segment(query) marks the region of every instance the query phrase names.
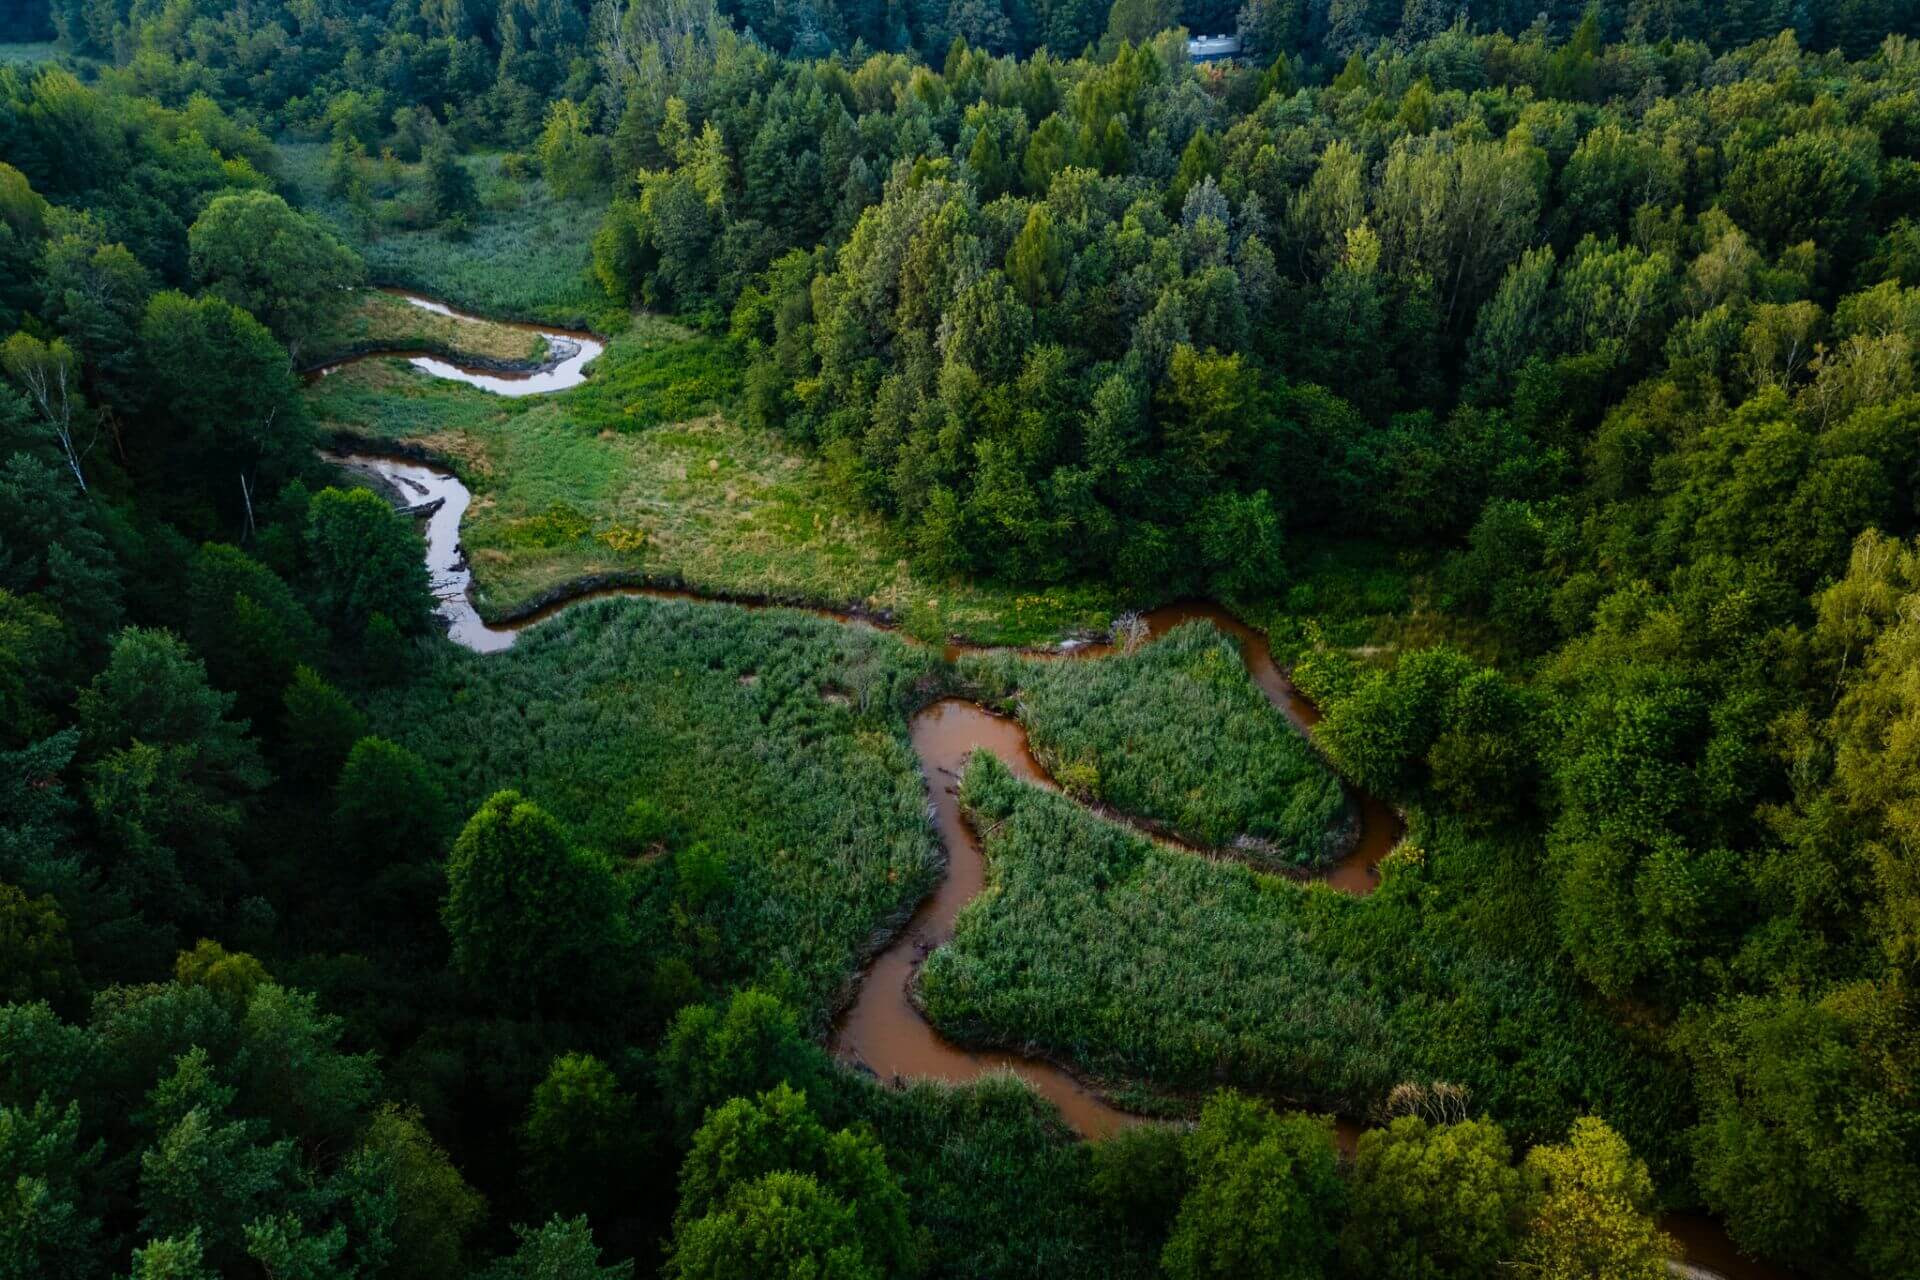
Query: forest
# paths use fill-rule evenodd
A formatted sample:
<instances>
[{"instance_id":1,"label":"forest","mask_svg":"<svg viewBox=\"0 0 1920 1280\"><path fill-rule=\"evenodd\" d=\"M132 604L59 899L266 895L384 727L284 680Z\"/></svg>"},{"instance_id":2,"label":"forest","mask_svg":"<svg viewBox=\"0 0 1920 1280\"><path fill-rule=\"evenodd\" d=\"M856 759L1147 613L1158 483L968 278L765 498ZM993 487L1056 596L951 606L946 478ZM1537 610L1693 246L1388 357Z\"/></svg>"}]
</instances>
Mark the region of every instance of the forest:
<instances>
[{"instance_id":1,"label":"forest","mask_svg":"<svg viewBox=\"0 0 1920 1280\"><path fill-rule=\"evenodd\" d=\"M1107 0L172 0L15 0L0 7L0 1280L936 1280L943 1277L1920 1279L1920 207L1920 9L1904 0Z\"/></svg>"}]
</instances>

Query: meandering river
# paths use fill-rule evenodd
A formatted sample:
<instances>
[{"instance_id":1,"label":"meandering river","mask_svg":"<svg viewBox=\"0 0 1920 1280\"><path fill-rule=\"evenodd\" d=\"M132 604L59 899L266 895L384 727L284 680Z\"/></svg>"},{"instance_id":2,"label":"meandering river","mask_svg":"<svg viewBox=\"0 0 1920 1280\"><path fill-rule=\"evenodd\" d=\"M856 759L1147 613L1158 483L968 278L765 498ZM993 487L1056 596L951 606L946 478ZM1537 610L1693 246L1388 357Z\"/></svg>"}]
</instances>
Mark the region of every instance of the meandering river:
<instances>
[{"instance_id":1,"label":"meandering river","mask_svg":"<svg viewBox=\"0 0 1920 1280\"><path fill-rule=\"evenodd\" d=\"M890 1082L924 1077L959 1083L1002 1071L1015 1073L1056 1105L1076 1132L1094 1139L1140 1119L1116 1108L1072 1074L1051 1063L1014 1053L968 1049L950 1042L927 1023L911 1000L914 978L925 957L951 938L958 911L984 888L986 867L978 839L959 808L957 775L975 750L987 749L1022 779L1051 788L1054 784L1032 753L1020 723L951 697L920 710L910 724L910 738L929 787L934 824L947 859L947 874L890 943L869 961L850 1003L834 1023L830 1046L836 1054ZM698 600L694 593L642 587L590 589L505 626L486 623L471 600L472 576L459 543L459 526L472 498L464 483L442 467L393 457L355 453L337 458L341 465L378 478L426 513L426 558L437 606L452 641L481 653L509 648L519 632L574 604L611 595ZM1144 616L1150 638L1188 621L1203 619L1236 638L1250 676L1277 709L1303 733L1320 717L1317 708L1295 689L1272 657L1264 636L1212 604L1169 605ZM1674 1264L1676 1274L1778 1280L1789 1273L1739 1253L1717 1223L1699 1214L1675 1214L1662 1220L1682 1244L1688 1264ZM1365 895L1377 885L1378 864L1404 834L1398 815L1375 797L1356 794L1360 833L1351 851L1318 877L1338 890ZM467 368L429 356L413 356L413 363L434 376L451 377L499 394L520 395L563 389L585 379L584 366L600 352L597 344L550 370L553 382L527 385L550 374L521 377ZM1045 656L1098 661L1113 651L1107 644L1078 644L1047 651ZM472 318L418 295L402 294L415 305L459 318ZM815 609L848 625L878 626L871 618ZM1360 1127L1341 1121L1341 1144L1350 1150ZM592 342L591 337L554 331L556 336Z\"/></svg>"},{"instance_id":2,"label":"meandering river","mask_svg":"<svg viewBox=\"0 0 1920 1280\"><path fill-rule=\"evenodd\" d=\"M585 380L587 366L605 351L605 344L589 332L543 325L487 320L410 291L389 288L382 291L424 311L459 320L496 325L539 334L546 340L549 357L534 367L521 369L493 363L455 360L433 352L417 350L381 350L354 355L322 366L311 376L324 377L348 365L370 358L404 357L415 367L435 377L462 382L491 393L514 397L557 392L580 385Z\"/></svg>"},{"instance_id":3,"label":"meandering river","mask_svg":"<svg viewBox=\"0 0 1920 1280\"><path fill-rule=\"evenodd\" d=\"M947 874L888 946L871 960L851 1002L835 1022L831 1044L836 1054L890 1081L929 1077L959 1083L998 1071L1014 1071L1056 1104L1076 1131L1095 1138L1133 1121L1068 1072L1052 1064L1018 1054L964 1048L939 1035L912 1003L912 983L924 958L951 938L956 915L985 885L985 861L976 836L960 811L956 793L958 775L976 749L989 750L1018 776L1047 787L1055 785L1030 751L1022 725L961 699L943 699L918 712L910 726L911 740L930 789L935 826L947 858ZM471 571L459 544L459 526L472 497L460 479L438 466L377 455L349 455L340 464L384 480L414 506L426 506L427 561L432 588L451 640L481 653L509 648L520 631L581 600L613 596L691 599L690 593L642 587L612 587L587 592L509 625L487 624L471 600ZM1264 637L1214 605L1192 603L1167 606L1144 616L1149 638L1187 622L1204 619L1237 639L1250 676L1288 720L1303 731L1318 719L1318 710L1295 689L1274 661ZM1356 795L1360 832L1351 850L1317 877L1342 890L1364 895L1377 884L1377 865L1403 833L1400 821L1383 802ZM1062 660L1099 661L1114 652L1108 644L1078 644L1044 652ZM852 615L813 611L853 625L877 625Z\"/></svg>"}]
</instances>

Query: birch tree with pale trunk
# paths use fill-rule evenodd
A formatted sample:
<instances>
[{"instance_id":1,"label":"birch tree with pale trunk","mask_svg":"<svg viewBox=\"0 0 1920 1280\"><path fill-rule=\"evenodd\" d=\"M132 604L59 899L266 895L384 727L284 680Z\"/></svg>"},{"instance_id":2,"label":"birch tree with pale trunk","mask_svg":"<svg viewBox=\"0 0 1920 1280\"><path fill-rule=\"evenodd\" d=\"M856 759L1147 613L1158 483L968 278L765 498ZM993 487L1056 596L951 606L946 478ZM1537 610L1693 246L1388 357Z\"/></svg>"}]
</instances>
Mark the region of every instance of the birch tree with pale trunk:
<instances>
[{"instance_id":1,"label":"birch tree with pale trunk","mask_svg":"<svg viewBox=\"0 0 1920 1280\"><path fill-rule=\"evenodd\" d=\"M88 490L81 463L91 444L82 447L75 438L74 423L79 394L77 388L80 362L78 354L61 338L47 343L24 332L16 332L0 348L0 365L24 389L49 426L62 451L66 463L84 495Z\"/></svg>"}]
</instances>

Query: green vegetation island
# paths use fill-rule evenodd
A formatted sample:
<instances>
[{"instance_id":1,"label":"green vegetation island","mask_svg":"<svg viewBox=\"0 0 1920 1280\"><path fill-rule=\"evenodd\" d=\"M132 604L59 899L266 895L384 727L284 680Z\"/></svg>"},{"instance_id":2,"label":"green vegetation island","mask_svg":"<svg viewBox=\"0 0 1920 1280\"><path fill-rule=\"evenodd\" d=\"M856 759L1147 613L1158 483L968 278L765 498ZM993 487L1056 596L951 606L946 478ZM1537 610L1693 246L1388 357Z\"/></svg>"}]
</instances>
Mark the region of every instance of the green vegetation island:
<instances>
[{"instance_id":1,"label":"green vegetation island","mask_svg":"<svg viewBox=\"0 0 1920 1280\"><path fill-rule=\"evenodd\" d=\"M1907 0L912 0L20 1L0 12L0 1280L1920 1280L1920 7Z\"/></svg>"}]
</instances>

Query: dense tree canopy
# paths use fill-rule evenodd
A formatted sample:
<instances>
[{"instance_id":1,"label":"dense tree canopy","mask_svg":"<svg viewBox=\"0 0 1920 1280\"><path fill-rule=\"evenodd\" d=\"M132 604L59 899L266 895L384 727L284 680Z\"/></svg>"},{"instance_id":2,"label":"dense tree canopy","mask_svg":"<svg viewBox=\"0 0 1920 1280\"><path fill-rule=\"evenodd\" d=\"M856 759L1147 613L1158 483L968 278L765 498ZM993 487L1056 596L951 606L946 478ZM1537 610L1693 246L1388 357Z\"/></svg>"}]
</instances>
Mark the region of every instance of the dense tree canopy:
<instances>
[{"instance_id":1,"label":"dense tree canopy","mask_svg":"<svg viewBox=\"0 0 1920 1280\"><path fill-rule=\"evenodd\" d=\"M1188 1143L1187 1161L1192 1183L1178 1211L1161 1262L1167 1273L1179 1280L1259 1274L1280 1277L1310 1277L1323 1274L1334 1253L1336 1223L1346 1210L1346 1191L1337 1174L1331 1122L1303 1114L1277 1115L1264 1104L1226 1090L1209 1100Z\"/></svg>"},{"instance_id":2,"label":"dense tree canopy","mask_svg":"<svg viewBox=\"0 0 1920 1280\"><path fill-rule=\"evenodd\" d=\"M261 191L250 191L214 198L188 231L194 281L259 318L293 351L317 325L346 306L348 290L361 279L357 256L315 220L290 208L280 196Z\"/></svg>"},{"instance_id":3,"label":"dense tree canopy","mask_svg":"<svg viewBox=\"0 0 1920 1280\"><path fill-rule=\"evenodd\" d=\"M618 889L611 872L598 855L570 847L564 831L537 806L511 791L494 794L473 816L454 843L448 866L448 894L442 914L452 941L454 963L472 983L532 1006L554 1006L592 998L597 992L596 975L614 967L621 942Z\"/></svg>"},{"instance_id":4,"label":"dense tree canopy","mask_svg":"<svg viewBox=\"0 0 1920 1280\"><path fill-rule=\"evenodd\" d=\"M1340 1242L1341 1264L1351 1275L1420 1278L1480 1276L1510 1256L1522 1205L1522 1186L1505 1138L1496 1126L1482 1120L1435 1125L1418 1116L1400 1116L1387 1127L1362 1133L1356 1156L1352 1213Z\"/></svg>"},{"instance_id":5,"label":"dense tree canopy","mask_svg":"<svg viewBox=\"0 0 1920 1280\"><path fill-rule=\"evenodd\" d=\"M953 0L504 0L154 5L58 0L0 35L57 44L0 55L0 1276L537 1278L1015 1276L1660 1277L1676 1253L1655 1211L1705 1207L1746 1251L1845 1278L1913 1275L1920 1157L1920 764L1920 16L1900 0L1795 3ZM1324 714L1303 746L1247 681L1229 640L1191 632L1104 662L1019 681L1019 657L957 661L865 632L835 648L780 611L626 631L586 608L485 659L443 642L415 524L314 449L350 443L330 408L356 396L460 469L483 519L544 553L583 485L607 490L624 523L572 538L595 559L661 581L696 473L649 450L695 449L726 504L720 592L770 538L857 525L916 635L975 626L986 597L1112 612L1200 595L1233 606ZM1127 832L1075 808L1106 843L1064 875L1067 836L989 867L1003 900L1029 871L1035 950L989 974L974 953L991 898L915 979L917 1000L972 964L960 1042L1040 1046L1169 1121L1080 1147L1017 1085L892 1089L824 1052L869 956L940 874L907 717L946 693L1002 698L1073 796L1206 840L1219 862L1125 859ZM570 287L610 345L545 437L515 408L375 362L337 400L297 375L339 337L363 282L453 283L476 261L512 261L507 226L573 231ZM1319 857L1391 807L1410 821L1364 904L1242 866L1283 825ZM680 423L648 360L694 362L718 419ZM1210 727L1220 748L1266 753L1232 788L1185 796ZM507 467L536 475L542 511L505 514L488 485ZM1180 31L1239 34L1242 57L1194 66ZM1216 1002L1251 953L1270 1009ZM1323 1110L1380 1118L1344 1163ZM455 425L486 418L512 445L461 452Z\"/></svg>"}]
</instances>

